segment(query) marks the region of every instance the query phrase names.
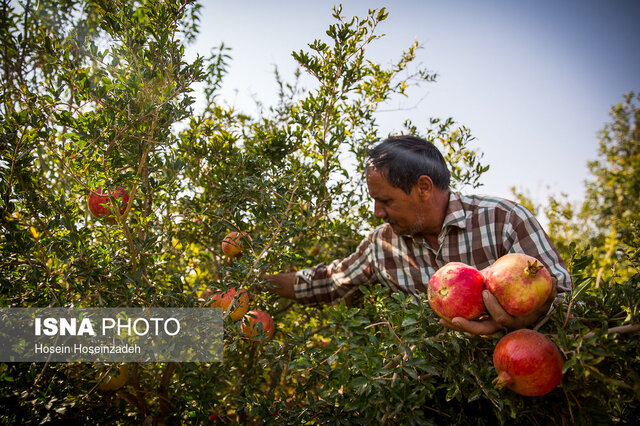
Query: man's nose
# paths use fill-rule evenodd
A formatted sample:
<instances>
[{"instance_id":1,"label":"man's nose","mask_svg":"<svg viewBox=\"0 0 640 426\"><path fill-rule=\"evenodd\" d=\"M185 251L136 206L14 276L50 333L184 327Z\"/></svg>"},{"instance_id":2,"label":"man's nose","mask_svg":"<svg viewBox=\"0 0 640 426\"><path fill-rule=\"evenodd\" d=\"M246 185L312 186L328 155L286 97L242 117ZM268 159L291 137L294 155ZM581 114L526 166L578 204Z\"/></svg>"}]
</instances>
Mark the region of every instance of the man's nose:
<instances>
[{"instance_id":1,"label":"man's nose","mask_svg":"<svg viewBox=\"0 0 640 426\"><path fill-rule=\"evenodd\" d=\"M381 219L386 217L386 212L379 202L375 200L374 205L374 216L377 218Z\"/></svg>"}]
</instances>

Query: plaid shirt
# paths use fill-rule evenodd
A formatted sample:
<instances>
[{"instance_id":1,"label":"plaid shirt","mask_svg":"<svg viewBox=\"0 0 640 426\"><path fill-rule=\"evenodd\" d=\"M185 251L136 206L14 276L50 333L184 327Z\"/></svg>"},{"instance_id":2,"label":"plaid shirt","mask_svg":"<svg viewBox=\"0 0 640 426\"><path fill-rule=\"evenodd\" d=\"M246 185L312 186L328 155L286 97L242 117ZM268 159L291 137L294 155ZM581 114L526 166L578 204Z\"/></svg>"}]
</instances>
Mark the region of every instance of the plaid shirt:
<instances>
[{"instance_id":1,"label":"plaid shirt","mask_svg":"<svg viewBox=\"0 0 640 426\"><path fill-rule=\"evenodd\" d=\"M358 286L378 282L385 285L393 291L402 291L409 294L426 291L428 281L435 271L449 262L462 262L480 269L488 267L500 257L511 252L525 253L540 260L549 271L557 286L558 294L563 297L563 293L571 290L571 279L564 263L551 241L531 212L522 206L504 199L482 196L465 196L451 191L444 223L438 239L440 246L436 251L422 236L401 236L394 233L390 225L384 224L372 231L352 255L342 260L337 260L328 265L322 264L297 272L294 289L297 300L302 304L313 305L336 302L356 290Z\"/></svg>"}]
</instances>

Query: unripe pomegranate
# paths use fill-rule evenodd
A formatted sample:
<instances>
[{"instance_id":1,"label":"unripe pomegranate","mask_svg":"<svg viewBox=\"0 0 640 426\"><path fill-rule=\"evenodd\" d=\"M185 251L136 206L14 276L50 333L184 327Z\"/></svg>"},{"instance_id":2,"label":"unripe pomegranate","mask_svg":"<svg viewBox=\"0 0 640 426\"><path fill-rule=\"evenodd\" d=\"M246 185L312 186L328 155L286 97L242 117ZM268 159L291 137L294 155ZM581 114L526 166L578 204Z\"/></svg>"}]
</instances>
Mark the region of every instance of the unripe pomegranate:
<instances>
[{"instance_id":1,"label":"unripe pomegranate","mask_svg":"<svg viewBox=\"0 0 640 426\"><path fill-rule=\"evenodd\" d=\"M211 298L211 302L210 306L223 309L224 311L228 310L232 302L234 302L233 309L229 315L232 320L236 321L242 318L248 310L249 306L249 293L244 289L236 289L236 287L230 287L226 292L216 293L210 289L206 289L202 292L201 297L206 300Z\"/></svg>"},{"instance_id":2,"label":"unripe pomegranate","mask_svg":"<svg viewBox=\"0 0 640 426\"><path fill-rule=\"evenodd\" d=\"M262 334L261 340L269 340L273 335L275 326L272 317L266 312L258 310L248 311L241 325L241 330L245 337L252 338L257 337L261 326Z\"/></svg>"},{"instance_id":3,"label":"unripe pomegranate","mask_svg":"<svg viewBox=\"0 0 640 426\"><path fill-rule=\"evenodd\" d=\"M128 367L127 364L124 364L119 367L117 374L111 375L107 375L100 377L101 381L99 387L103 391L115 391L119 389L124 386L127 381L129 377Z\"/></svg>"},{"instance_id":4,"label":"unripe pomegranate","mask_svg":"<svg viewBox=\"0 0 640 426\"><path fill-rule=\"evenodd\" d=\"M89 210L93 215L100 218L105 216L110 223L115 223L115 221L109 200L108 193L102 193L102 187L100 186L95 190L90 192L87 202ZM129 199L129 193L123 188L119 186L115 190L111 191L111 195L117 200L120 200L120 208L119 212L121 216L125 212Z\"/></svg>"},{"instance_id":5,"label":"unripe pomegranate","mask_svg":"<svg viewBox=\"0 0 640 426\"><path fill-rule=\"evenodd\" d=\"M239 257L242 253L244 249L244 244L243 240L246 239L251 243L252 239L247 233L242 233L234 231L226 235L221 245L222 250L224 254L230 258L234 258Z\"/></svg>"},{"instance_id":6,"label":"unripe pomegranate","mask_svg":"<svg viewBox=\"0 0 640 426\"><path fill-rule=\"evenodd\" d=\"M506 387L522 395L529 396L540 396L552 391L562 380L563 359L556 345L548 338L539 332L528 329L520 329L505 335L497 344L493 354L493 365L499 376L493 381L499 389Z\"/></svg>"},{"instance_id":7,"label":"unripe pomegranate","mask_svg":"<svg viewBox=\"0 0 640 426\"><path fill-rule=\"evenodd\" d=\"M548 298L552 290L552 279L547 269L536 258L520 253L511 253L503 256L490 266L485 274L487 289L492 292L506 312L515 316L523 316L542 306Z\"/></svg>"},{"instance_id":8,"label":"unripe pomegranate","mask_svg":"<svg viewBox=\"0 0 640 426\"><path fill-rule=\"evenodd\" d=\"M450 262L436 271L428 283L428 299L431 307L438 315L445 319L450 320L455 317L460 317L471 319L478 317L485 309L482 294L485 284L483 275L475 268L460 262Z\"/></svg>"}]
</instances>

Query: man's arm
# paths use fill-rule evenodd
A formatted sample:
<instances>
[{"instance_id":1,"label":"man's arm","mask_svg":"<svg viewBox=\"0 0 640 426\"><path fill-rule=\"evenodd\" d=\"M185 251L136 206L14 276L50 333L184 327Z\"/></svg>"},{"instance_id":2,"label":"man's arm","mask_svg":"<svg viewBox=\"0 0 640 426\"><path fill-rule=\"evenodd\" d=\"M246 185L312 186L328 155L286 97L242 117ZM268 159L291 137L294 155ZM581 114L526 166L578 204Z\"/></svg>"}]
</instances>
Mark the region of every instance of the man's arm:
<instances>
[{"instance_id":1,"label":"man's arm","mask_svg":"<svg viewBox=\"0 0 640 426\"><path fill-rule=\"evenodd\" d=\"M264 280L273 285L264 285L267 290L282 297L294 300L304 305L317 305L334 303L350 294L361 285L368 284L371 280L374 274L372 258L373 233L362 241L354 253L342 260L336 260L327 265L323 263L295 272L280 273L261 276Z\"/></svg>"}]
</instances>

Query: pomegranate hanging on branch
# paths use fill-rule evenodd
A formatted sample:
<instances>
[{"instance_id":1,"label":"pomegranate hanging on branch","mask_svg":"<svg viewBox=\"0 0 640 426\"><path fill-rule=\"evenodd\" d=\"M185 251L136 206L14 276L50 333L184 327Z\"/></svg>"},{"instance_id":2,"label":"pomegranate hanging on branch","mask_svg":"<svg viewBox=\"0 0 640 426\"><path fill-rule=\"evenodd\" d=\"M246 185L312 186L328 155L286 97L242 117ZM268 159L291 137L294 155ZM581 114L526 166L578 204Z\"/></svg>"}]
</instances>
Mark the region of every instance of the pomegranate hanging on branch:
<instances>
[{"instance_id":1,"label":"pomegranate hanging on branch","mask_svg":"<svg viewBox=\"0 0 640 426\"><path fill-rule=\"evenodd\" d=\"M493 363L498 376L494 381L498 389L506 387L521 395L528 396L539 396L550 392L561 382L562 378L563 359L556 345L548 338L539 332L528 329L521 329L512 332L502 337L496 346L493 355Z\"/></svg>"}]
</instances>

